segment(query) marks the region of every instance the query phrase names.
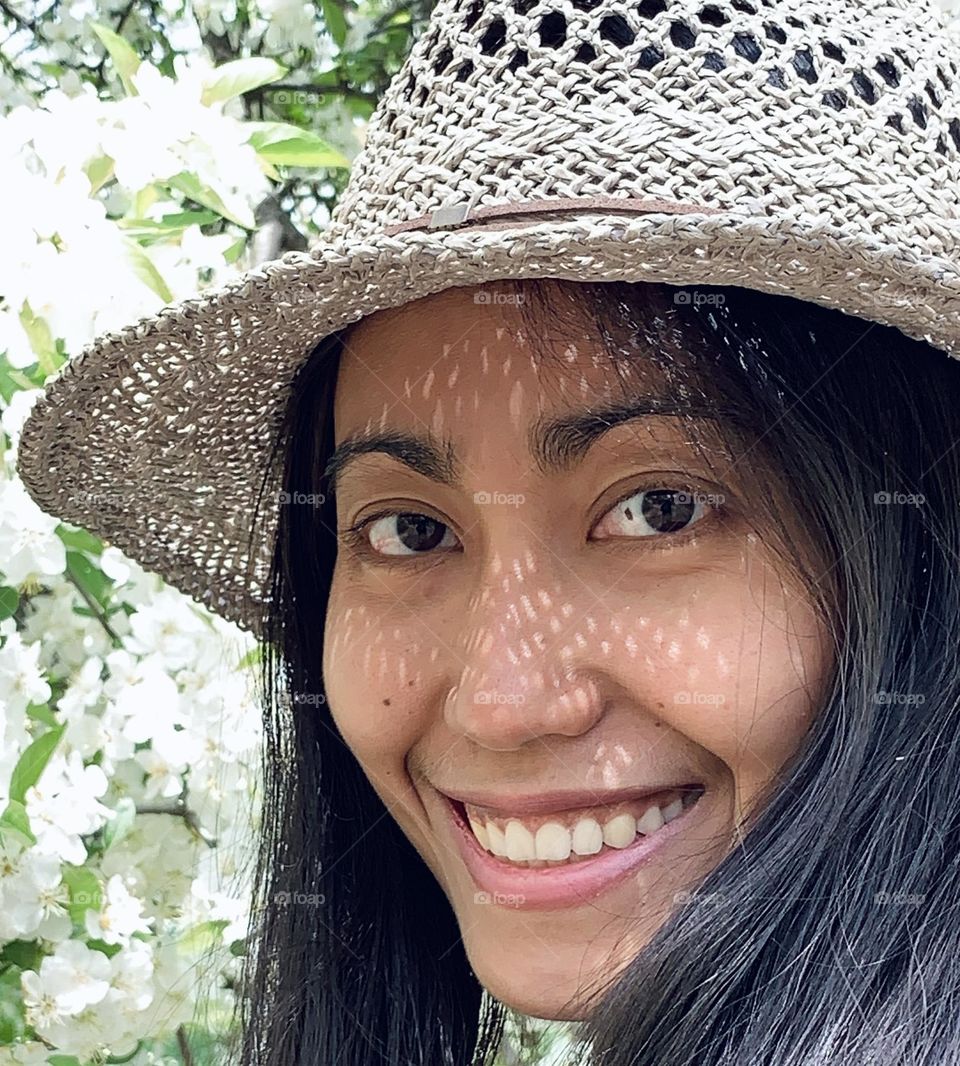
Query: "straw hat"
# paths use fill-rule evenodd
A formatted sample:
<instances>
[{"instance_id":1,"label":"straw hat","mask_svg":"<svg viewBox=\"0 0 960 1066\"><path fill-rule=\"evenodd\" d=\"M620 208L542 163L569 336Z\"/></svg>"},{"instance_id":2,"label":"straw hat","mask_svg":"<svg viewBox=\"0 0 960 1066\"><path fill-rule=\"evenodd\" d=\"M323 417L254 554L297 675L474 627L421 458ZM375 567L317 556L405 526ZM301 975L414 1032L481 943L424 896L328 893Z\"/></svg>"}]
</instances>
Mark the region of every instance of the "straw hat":
<instances>
[{"instance_id":1,"label":"straw hat","mask_svg":"<svg viewBox=\"0 0 960 1066\"><path fill-rule=\"evenodd\" d=\"M306 252L294 252L89 344L49 384L22 431L18 470L42 509L93 531L217 612L253 629L273 546L261 542L247 555L247 523L292 377L318 340L360 318L446 288L525 277L728 284L796 296L894 327L960 358L960 48L932 0L646 0L629 5L608 0L442 0L380 102L324 239Z\"/></svg>"}]
</instances>

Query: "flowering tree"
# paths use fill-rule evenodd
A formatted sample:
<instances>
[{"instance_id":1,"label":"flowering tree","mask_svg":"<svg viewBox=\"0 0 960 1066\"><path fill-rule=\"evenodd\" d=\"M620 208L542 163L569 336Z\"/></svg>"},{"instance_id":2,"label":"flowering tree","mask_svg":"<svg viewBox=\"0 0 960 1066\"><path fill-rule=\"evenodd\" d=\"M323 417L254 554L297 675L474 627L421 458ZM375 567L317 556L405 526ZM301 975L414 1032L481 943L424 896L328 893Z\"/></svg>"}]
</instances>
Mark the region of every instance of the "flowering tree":
<instances>
[{"instance_id":1,"label":"flowering tree","mask_svg":"<svg viewBox=\"0 0 960 1066\"><path fill-rule=\"evenodd\" d=\"M258 818L259 717L249 669L257 654L252 639L148 575L115 548L38 510L14 474L19 429L44 380L93 337L305 242L322 228L356 151L379 88L398 64L414 27L411 11L283 3L113 6L55 0L47 9L0 4L0 159L9 218L0 266L0 877L0 1063L75 1066L104 1062L195 1063L215 1061L227 1036L249 907L244 879Z\"/></svg>"}]
</instances>

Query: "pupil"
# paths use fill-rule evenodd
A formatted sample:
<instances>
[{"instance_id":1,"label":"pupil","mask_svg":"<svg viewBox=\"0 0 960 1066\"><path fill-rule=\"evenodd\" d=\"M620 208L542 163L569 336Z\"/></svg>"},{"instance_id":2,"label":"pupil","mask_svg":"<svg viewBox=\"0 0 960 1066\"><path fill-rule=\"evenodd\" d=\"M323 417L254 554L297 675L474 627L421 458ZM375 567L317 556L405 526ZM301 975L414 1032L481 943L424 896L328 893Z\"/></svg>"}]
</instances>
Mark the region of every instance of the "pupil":
<instances>
[{"instance_id":1,"label":"pupil","mask_svg":"<svg viewBox=\"0 0 960 1066\"><path fill-rule=\"evenodd\" d=\"M397 519L397 529L399 538L406 548L412 551L422 551L431 549L441 542L443 538L445 526L441 523L425 515L409 514L398 514Z\"/></svg>"},{"instance_id":2,"label":"pupil","mask_svg":"<svg viewBox=\"0 0 960 1066\"><path fill-rule=\"evenodd\" d=\"M694 514L696 503L687 493L682 494L687 498L679 501L674 498L681 494L675 490L661 489L645 491L643 495L641 509L643 516L653 529L666 533L678 531L690 522Z\"/></svg>"}]
</instances>

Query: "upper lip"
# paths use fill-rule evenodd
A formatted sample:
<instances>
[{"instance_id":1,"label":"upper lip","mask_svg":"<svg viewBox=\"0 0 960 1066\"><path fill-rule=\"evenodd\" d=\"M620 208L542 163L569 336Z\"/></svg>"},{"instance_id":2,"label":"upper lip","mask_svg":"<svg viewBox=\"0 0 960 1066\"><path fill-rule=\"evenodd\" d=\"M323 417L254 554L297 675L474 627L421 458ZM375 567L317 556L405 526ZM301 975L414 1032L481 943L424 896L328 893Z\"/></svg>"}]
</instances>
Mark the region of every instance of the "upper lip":
<instances>
[{"instance_id":1,"label":"upper lip","mask_svg":"<svg viewBox=\"0 0 960 1066\"><path fill-rule=\"evenodd\" d=\"M641 799L661 792L687 789L693 787L703 788L702 783L687 781L678 784L670 783L610 790L589 789L545 791L534 793L515 793L456 790L438 790L449 799L506 815L552 813L581 808L612 805L622 802Z\"/></svg>"}]
</instances>

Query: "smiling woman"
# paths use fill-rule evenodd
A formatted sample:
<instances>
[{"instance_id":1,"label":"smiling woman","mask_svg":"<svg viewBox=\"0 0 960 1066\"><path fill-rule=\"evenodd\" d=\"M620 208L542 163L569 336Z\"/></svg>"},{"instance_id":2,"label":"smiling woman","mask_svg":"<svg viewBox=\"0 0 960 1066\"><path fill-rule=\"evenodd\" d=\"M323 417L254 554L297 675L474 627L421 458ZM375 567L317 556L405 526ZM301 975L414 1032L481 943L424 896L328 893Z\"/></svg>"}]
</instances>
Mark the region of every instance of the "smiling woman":
<instances>
[{"instance_id":1,"label":"smiling woman","mask_svg":"<svg viewBox=\"0 0 960 1066\"><path fill-rule=\"evenodd\" d=\"M264 640L265 786L249 952L241 981L241 1066L487 1066L500 1043L506 1008L580 1024L570 1066L945 1066L960 1059L960 831L956 790L960 769L960 45L929 0L442 0L378 105L332 221L316 244L98 341L65 368L24 424L19 453L23 481L44 509L92 530Z\"/></svg>"},{"instance_id":2,"label":"smiling woman","mask_svg":"<svg viewBox=\"0 0 960 1066\"><path fill-rule=\"evenodd\" d=\"M474 289L456 289L366 320L345 339L334 412L335 436L345 439L332 458L340 541L326 621L323 678L332 716L384 803L449 895L475 971L488 989L527 1012L548 1017L576 1016L588 978L605 979L663 922L672 900L710 870L731 843L737 822L799 740L823 684L830 649L807 598L794 590L749 522L755 515L736 491L736 452L719 447L710 400L680 386L639 350L628 365L612 364L585 326L541 338L536 353L518 324L517 306L477 303Z\"/></svg>"},{"instance_id":3,"label":"smiling woman","mask_svg":"<svg viewBox=\"0 0 960 1066\"><path fill-rule=\"evenodd\" d=\"M922 811L954 811L948 785L957 715L958 527L945 502L959 476L960 380L941 354L892 330L792 299L725 287L678 290L668 286L525 281L498 285L499 303L472 287L451 289L370 318L318 346L296 382L276 456L287 493L324 498L324 507L283 507L275 560L266 680L276 697L260 885L263 919L248 977L252 1003L243 1062L486 1062L498 1042L502 1003L538 1017L585 1020L576 1061L614 1063L821 1063L831 1047L865 1064L887 1046L933 1048L955 1035L955 1018L932 1002L924 1020L904 1027L915 981L952 965L953 934L938 942L907 907L884 907L884 894L956 892L953 814L935 826ZM319 889L325 900L321 915L272 901ZM890 486L908 487L926 506L888 504ZM322 692L321 712L295 705ZM848 958L830 947L841 928ZM914 385L905 405L905 366Z\"/></svg>"}]
</instances>

